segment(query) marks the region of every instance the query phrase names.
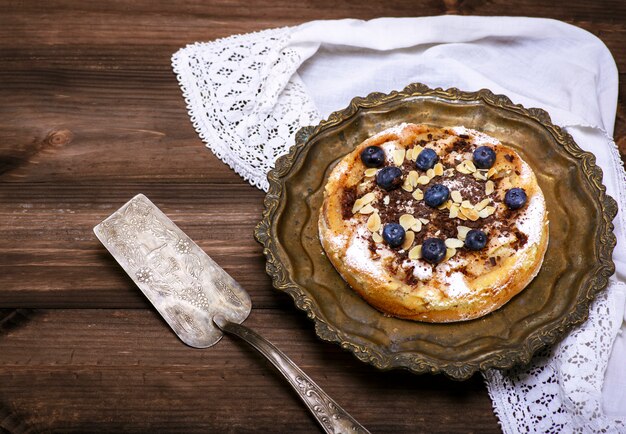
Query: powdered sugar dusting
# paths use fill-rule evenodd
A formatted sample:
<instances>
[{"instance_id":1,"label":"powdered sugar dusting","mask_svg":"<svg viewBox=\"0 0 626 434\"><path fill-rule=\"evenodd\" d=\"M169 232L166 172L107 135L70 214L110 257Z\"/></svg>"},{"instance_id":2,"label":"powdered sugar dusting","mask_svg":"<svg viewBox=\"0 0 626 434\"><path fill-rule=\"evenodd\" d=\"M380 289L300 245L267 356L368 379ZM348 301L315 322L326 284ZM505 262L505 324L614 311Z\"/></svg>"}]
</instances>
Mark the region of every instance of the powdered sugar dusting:
<instances>
[{"instance_id":1,"label":"powdered sugar dusting","mask_svg":"<svg viewBox=\"0 0 626 434\"><path fill-rule=\"evenodd\" d=\"M394 140L385 143L380 147L384 150L387 162L388 161L393 161L393 154L395 150L399 149L401 149L397 146L398 142Z\"/></svg>"},{"instance_id":2,"label":"powdered sugar dusting","mask_svg":"<svg viewBox=\"0 0 626 434\"><path fill-rule=\"evenodd\" d=\"M363 270L369 273L373 276L379 278L383 277L383 268L372 258L368 247L368 243L367 239L370 235L368 230L360 225L353 235L348 250L347 248L344 260L347 265L358 270Z\"/></svg>"},{"instance_id":3,"label":"powdered sugar dusting","mask_svg":"<svg viewBox=\"0 0 626 434\"><path fill-rule=\"evenodd\" d=\"M499 140L479 131L471 129L461 126L458 126L451 128L457 135L469 135L472 139L475 144L479 146L488 144L493 145L500 144Z\"/></svg>"},{"instance_id":4,"label":"powdered sugar dusting","mask_svg":"<svg viewBox=\"0 0 626 434\"><path fill-rule=\"evenodd\" d=\"M517 220L516 225L517 228L528 237L527 244L532 245L538 243L541 239L543 229L543 225L541 223L545 214L545 200L541 194L534 194L530 199L526 207Z\"/></svg>"},{"instance_id":5,"label":"powdered sugar dusting","mask_svg":"<svg viewBox=\"0 0 626 434\"><path fill-rule=\"evenodd\" d=\"M463 274L459 272L454 272L447 277L446 282L448 285L446 288L446 295L451 298L456 298L468 294L470 290L466 283L465 278Z\"/></svg>"},{"instance_id":6,"label":"powdered sugar dusting","mask_svg":"<svg viewBox=\"0 0 626 434\"><path fill-rule=\"evenodd\" d=\"M403 263L403 267L407 268L413 266L413 276L419 280L423 281L428 280L432 277L433 273L433 267L423 261L409 260L405 260Z\"/></svg>"},{"instance_id":7,"label":"powdered sugar dusting","mask_svg":"<svg viewBox=\"0 0 626 434\"><path fill-rule=\"evenodd\" d=\"M457 190L461 190L465 187L463 187L463 183L460 180L456 179L444 178L441 180L441 184L445 185L450 191Z\"/></svg>"},{"instance_id":8,"label":"powdered sugar dusting","mask_svg":"<svg viewBox=\"0 0 626 434\"><path fill-rule=\"evenodd\" d=\"M345 234L339 233L335 233L335 234L327 236L326 239L328 243L330 248L335 251L340 251L344 249L349 238Z\"/></svg>"},{"instance_id":9,"label":"powdered sugar dusting","mask_svg":"<svg viewBox=\"0 0 626 434\"><path fill-rule=\"evenodd\" d=\"M532 170L529 165L522 161L520 175L519 173L519 177L522 182L526 182L531 179L534 175L533 171Z\"/></svg>"}]
</instances>

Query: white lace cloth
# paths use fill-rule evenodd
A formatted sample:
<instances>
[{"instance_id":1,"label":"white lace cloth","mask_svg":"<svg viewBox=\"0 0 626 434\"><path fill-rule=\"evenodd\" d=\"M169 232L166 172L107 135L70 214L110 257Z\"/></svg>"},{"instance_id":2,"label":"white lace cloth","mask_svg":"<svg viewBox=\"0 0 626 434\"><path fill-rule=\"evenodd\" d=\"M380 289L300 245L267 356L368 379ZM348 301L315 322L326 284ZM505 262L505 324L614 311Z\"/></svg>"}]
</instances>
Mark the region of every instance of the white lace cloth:
<instances>
[{"instance_id":1,"label":"white lace cloth","mask_svg":"<svg viewBox=\"0 0 626 434\"><path fill-rule=\"evenodd\" d=\"M335 110L345 107L353 96L399 89L412 82L421 82L433 87L456 87L469 91L484 88L509 96L514 102L547 110L555 123L565 127L583 149L593 152L604 173L604 184L623 210L626 206L626 179L612 135L617 101L617 70L612 57L600 40L580 29L555 20L523 18L446 16L422 18L384 18L366 22L355 20L317 21L290 28L275 29L190 45L174 54L172 61L196 129L210 150L252 184L267 190L266 175L277 157L287 152L299 127L314 124ZM537 355L530 365L502 372L495 370L484 373L494 408L504 432L626 432L626 335L622 335L626 293L626 222L622 210L615 221L618 243L614 256L617 270L608 287L594 302L587 322L569 334L561 343Z\"/></svg>"}]
</instances>

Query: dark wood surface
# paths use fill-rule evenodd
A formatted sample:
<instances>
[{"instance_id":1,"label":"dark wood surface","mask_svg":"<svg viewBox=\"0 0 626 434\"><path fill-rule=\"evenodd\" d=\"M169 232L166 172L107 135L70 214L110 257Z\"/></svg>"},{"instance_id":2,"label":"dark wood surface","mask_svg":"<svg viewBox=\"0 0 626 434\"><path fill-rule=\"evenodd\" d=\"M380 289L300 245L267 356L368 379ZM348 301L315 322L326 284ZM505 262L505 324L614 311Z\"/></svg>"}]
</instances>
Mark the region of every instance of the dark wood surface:
<instances>
[{"instance_id":1,"label":"dark wood surface","mask_svg":"<svg viewBox=\"0 0 626 434\"><path fill-rule=\"evenodd\" d=\"M0 1L0 432L317 432L317 426L295 395L267 363L244 344L228 337L210 350L189 349L177 339L92 234L92 227L139 191L146 194L251 293L254 309L246 323L274 342L372 432L499 432L481 376L459 384L440 376L415 376L403 371L379 372L335 346L318 340L311 325L286 296L273 290L264 270L264 259L251 233L261 214L263 193L245 183L206 149L190 124L181 94L170 66L170 54L188 43L318 19L457 14L542 16L564 20L597 34L611 50L621 71L626 71L626 3L622 0L553 2L496 0L351 2L266 0L258 1L172 1L138 0L133 2L109 1ZM615 138L623 154L626 150L626 77L621 73L620 99Z\"/></svg>"}]
</instances>

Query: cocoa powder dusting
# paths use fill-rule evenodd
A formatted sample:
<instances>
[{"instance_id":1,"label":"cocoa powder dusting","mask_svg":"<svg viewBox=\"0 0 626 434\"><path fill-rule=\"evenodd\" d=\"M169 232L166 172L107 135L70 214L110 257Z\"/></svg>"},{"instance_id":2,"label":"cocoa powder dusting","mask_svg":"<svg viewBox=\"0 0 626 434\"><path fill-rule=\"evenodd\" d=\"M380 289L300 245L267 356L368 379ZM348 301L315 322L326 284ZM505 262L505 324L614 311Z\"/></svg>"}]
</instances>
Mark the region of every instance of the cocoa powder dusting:
<instances>
[{"instance_id":1,"label":"cocoa powder dusting","mask_svg":"<svg viewBox=\"0 0 626 434\"><path fill-rule=\"evenodd\" d=\"M512 248L517 249L524 247L528 239L527 235L521 232L516 230L514 233L516 240L511 244Z\"/></svg>"},{"instance_id":2,"label":"cocoa powder dusting","mask_svg":"<svg viewBox=\"0 0 626 434\"><path fill-rule=\"evenodd\" d=\"M345 220L352 218L352 209L356 200L356 189L353 185L353 187L348 187L344 189L341 201L342 218Z\"/></svg>"},{"instance_id":3,"label":"cocoa powder dusting","mask_svg":"<svg viewBox=\"0 0 626 434\"><path fill-rule=\"evenodd\" d=\"M522 248L527 242L527 236L516 229L515 220L519 211L512 211L500 204L501 211L476 221L449 218L449 209L438 209L428 207L423 200L415 200L410 192L397 188L391 191L385 191L372 205L378 210L382 225L399 222L399 218L404 214L411 214L417 219L428 219L428 223L423 225L422 230L415 232L414 245L422 244L425 238L436 237L442 239L458 237L458 226L462 225L470 228L483 230L489 238L497 236L513 234L516 238L511 247ZM468 174L464 174L454 170L452 176L434 176L427 185L416 186L424 193L434 184L441 183L449 185L450 190L457 190L461 192L463 199L475 204L488 197L496 201L497 191L488 196L485 193L485 181L481 181ZM341 201L343 220L353 217L352 211L357 195L355 186L344 189ZM487 265L495 266L500 257L487 257L485 252L469 252L464 246L457 250L456 256L460 258L468 257L482 261ZM451 152L464 153L474 147L468 135L461 134L445 151ZM389 271L396 275L401 263L408 258L408 250L394 248L396 259L386 264ZM416 170L422 175L422 171L416 169L414 161L406 159L400 167L404 179L410 171ZM413 267L402 269L404 275L403 279L409 285L415 285L418 281L413 274ZM370 235L367 237L369 254L374 258L381 257L377 253L377 246ZM420 140L413 144L423 146L433 141L433 134L428 134L429 141ZM361 195L379 189L375 183L365 191ZM503 157L511 163L514 159L513 155L507 154ZM393 163L386 160L383 166L389 166ZM498 188L501 180L495 180ZM455 167L449 166L443 170Z\"/></svg>"},{"instance_id":4,"label":"cocoa powder dusting","mask_svg":"<svg viewBox=\"0 0 626 434\"><path fill-rule=\"evenodd\" d=\"M412 267L407 268L405 272L404 279L403 279L406 284L410 286L416 285L418 283L418 279L414 276L414 266L410 266Z\"/></svg>"},{"instance_id":5,"label":"cocoa powder dusting","mask_svg":"<svg viewBox=\"0 0 626 434\"><path fill-rule=\"evenodd\" d=\"M454 141L451 146L447 148L448 152L452 152L463 153L468 150L468 147L471 146L469 142L467 142L464 138Z\"/></svg>"},{"instance_id":6,"label":"cocoa powder dusting","mask_svg":"<svg viewBox=\"0 0 626 434\"><path fill-rule=\"evenodd\" d=\"M485 192L485 182L478 180L471 175L467 174L463 174L455 170L454 175L450 178L452 182L460 184L461 186L458 190L462 191L463 199L470 200L474 204L480 202L486 197Z\"/></svg>"}]
</instances>

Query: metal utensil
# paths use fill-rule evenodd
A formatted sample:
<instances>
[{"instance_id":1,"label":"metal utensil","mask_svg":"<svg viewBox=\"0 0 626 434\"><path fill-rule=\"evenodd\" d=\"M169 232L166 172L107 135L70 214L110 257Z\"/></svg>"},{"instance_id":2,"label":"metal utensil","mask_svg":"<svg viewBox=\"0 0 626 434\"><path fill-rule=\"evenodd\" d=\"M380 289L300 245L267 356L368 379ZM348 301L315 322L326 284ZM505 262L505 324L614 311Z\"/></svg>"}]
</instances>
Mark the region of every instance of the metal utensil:
<instances>
[{"instance_id":1,"label":"metal utensil","mask_svg":"<svg viewBox=\"0 0 626 434\"><path fill-rule=\"evenodd\" d=\"M251 300L246 291L146 197L140 193L94 228L94 233L133 280L183 342L192 347L205 348L212 346L220 340L224 332L236 335L251 345L271 362L283 375L301 398L326 433L369 433L366 429L346 412L291 360L271 343L250 329L240 324L249 316L251 309Z\"/></svg>"}]
</instances>

